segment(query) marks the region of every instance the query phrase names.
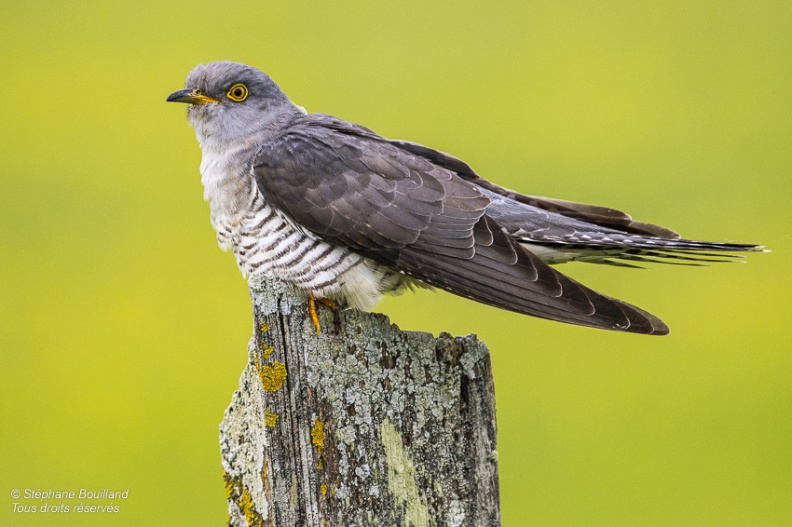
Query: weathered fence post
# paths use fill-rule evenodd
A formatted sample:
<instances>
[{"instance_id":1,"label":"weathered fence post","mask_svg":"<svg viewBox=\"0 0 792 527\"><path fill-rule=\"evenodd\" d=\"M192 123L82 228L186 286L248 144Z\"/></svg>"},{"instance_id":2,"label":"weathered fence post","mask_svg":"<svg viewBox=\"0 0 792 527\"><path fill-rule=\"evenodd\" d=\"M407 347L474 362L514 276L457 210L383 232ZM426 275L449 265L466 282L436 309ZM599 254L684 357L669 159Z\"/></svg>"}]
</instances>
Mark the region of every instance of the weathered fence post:
<instances>
[{"instance_id":1,"label":"weathered fence post","mask_svg":"<svg viewBox=\"0 0 792 527\"><path fill-rule=\"evenodd\" d=\"M443 333L438 339L426 333L402 332L383 315L362 313L356 310L334 311L319 305L322 332L317 336L308 316L305 298L278 280L252 280L251 285L255 326L249 349L249 361L221 425L221 448L229 507L229 526L313 527L394 526L500 526L494 391L488 349L473 337L455 338Z\"/></svg>"}]
</instances>

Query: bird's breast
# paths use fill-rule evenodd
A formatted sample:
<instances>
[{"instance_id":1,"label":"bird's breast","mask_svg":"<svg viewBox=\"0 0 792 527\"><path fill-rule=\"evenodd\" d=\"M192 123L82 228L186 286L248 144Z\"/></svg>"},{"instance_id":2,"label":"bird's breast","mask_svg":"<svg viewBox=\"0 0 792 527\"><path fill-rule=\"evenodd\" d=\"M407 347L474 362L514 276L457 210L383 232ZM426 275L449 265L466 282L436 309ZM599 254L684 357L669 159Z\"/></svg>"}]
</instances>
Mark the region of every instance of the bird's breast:
<instances>
[{"instance_id":1,"label":"bird's breast","mask_svg":"<svg viewBox=\"0 0 792 527\"><path fill-rule=\"evenodd\" d=\"M268 202L258 189L252 174L252 157L244 164L229 162L228 157L205 152L201 167L205 198L210 204L212 226L216 229L219 247L233 252L240 270L247 276L261 275L280 278L320 297L332 298L362 309L369 309L379 301L383 292L399 289L402 281L402 276L344 247L326 242L300 226Z\"/></svg>"}]
</instances>

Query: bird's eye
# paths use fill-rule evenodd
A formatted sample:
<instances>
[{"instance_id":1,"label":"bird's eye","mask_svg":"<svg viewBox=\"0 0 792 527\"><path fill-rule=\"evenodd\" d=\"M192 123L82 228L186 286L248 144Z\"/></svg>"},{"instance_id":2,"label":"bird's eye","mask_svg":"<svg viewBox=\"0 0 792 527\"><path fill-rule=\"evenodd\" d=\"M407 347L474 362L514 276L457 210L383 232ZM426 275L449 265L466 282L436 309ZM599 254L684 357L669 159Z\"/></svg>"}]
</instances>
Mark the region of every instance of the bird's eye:
<instances>
[{"instance_id":1,"label":"bird's eye","mask_svg":"<svg viewBox=\"0 0 792 527\"><path fill-rule=\"evenodd\" d=\"M249 93L247 87L243 84L236 84L231 87L227 93L227 97L233 101L237 102L241 102L245 100Z\"/></svg>"}]
</instances>

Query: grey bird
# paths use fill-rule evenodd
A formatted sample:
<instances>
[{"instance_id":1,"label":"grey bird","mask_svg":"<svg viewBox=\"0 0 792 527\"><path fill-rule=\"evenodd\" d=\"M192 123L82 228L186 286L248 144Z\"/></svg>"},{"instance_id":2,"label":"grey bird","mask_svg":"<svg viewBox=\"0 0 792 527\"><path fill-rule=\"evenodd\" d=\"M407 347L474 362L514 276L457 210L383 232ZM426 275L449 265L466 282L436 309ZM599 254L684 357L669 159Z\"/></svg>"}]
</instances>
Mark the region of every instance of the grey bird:
<instances>
[{"instance_id":1,"label":"grey bird","mask_svg":"<svg viewBox=\"0 0 792 527\"><path fill-rule=\"evenodd\" d=\"M630 304L593 291L549 266L573 260L629 266L646 261L701 263L739 257L728 253L764 250L758 245L685 240L668 228L636 221L619 210L563 200L524 195L501 187L479 176L468 164L454 156L411 142L384 138L369 129L325 114L310 114L287 97L269 76L251 66L229 62L215 62L196 66L187 76L185 88L170 95L166 101L189 103L187 114L202 149L201 174L220 248L232 250L243 274L277 277L304 290L311 300L325 298L347 306L370 310L385 293L398 293L416 286L439 288L489 305L524 314L589 327L656 335L668 334L668 327L658 318Z\"/></svg>"}]
</instances>

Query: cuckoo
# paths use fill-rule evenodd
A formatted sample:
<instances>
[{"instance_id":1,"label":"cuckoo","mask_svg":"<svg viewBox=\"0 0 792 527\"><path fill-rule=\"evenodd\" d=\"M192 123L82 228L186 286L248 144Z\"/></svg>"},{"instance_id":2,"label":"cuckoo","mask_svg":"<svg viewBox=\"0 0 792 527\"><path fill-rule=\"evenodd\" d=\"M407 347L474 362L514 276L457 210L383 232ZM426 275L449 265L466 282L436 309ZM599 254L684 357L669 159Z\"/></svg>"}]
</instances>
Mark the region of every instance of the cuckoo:
<instances>
[{"instance_id":1,"label":"cuckoo","mask_svg":"<svg viewBox=\"0 0 792 527\"><path fill-rule=\"evenodd\" d=\"M479 176L468 164L452 155L409 141L387 139L369 129L328 115L308 112L292 102L269 76L248 65L224 61L198 65L187 76L185 88L170 95L166 101L188 103L187 115L202 149L201 171L204 194L221 249L232 251L243 274L276 277L296 286L308 295L317 332L314 299L326 299L344 306L369 310L387 293L399 293L415 287L434 287L489 305L532 316L584 326L644 334L667 335L668 327L657 317L626 302L601 294L562 274L550 265L574 261L636 266L643 262L701 263L739 258L732 253L764 250L753 244L707 242L683 239L671 229L634 220L620 210L557 199L526 195L499 186Z\"/></svg>"}]
</instances>

